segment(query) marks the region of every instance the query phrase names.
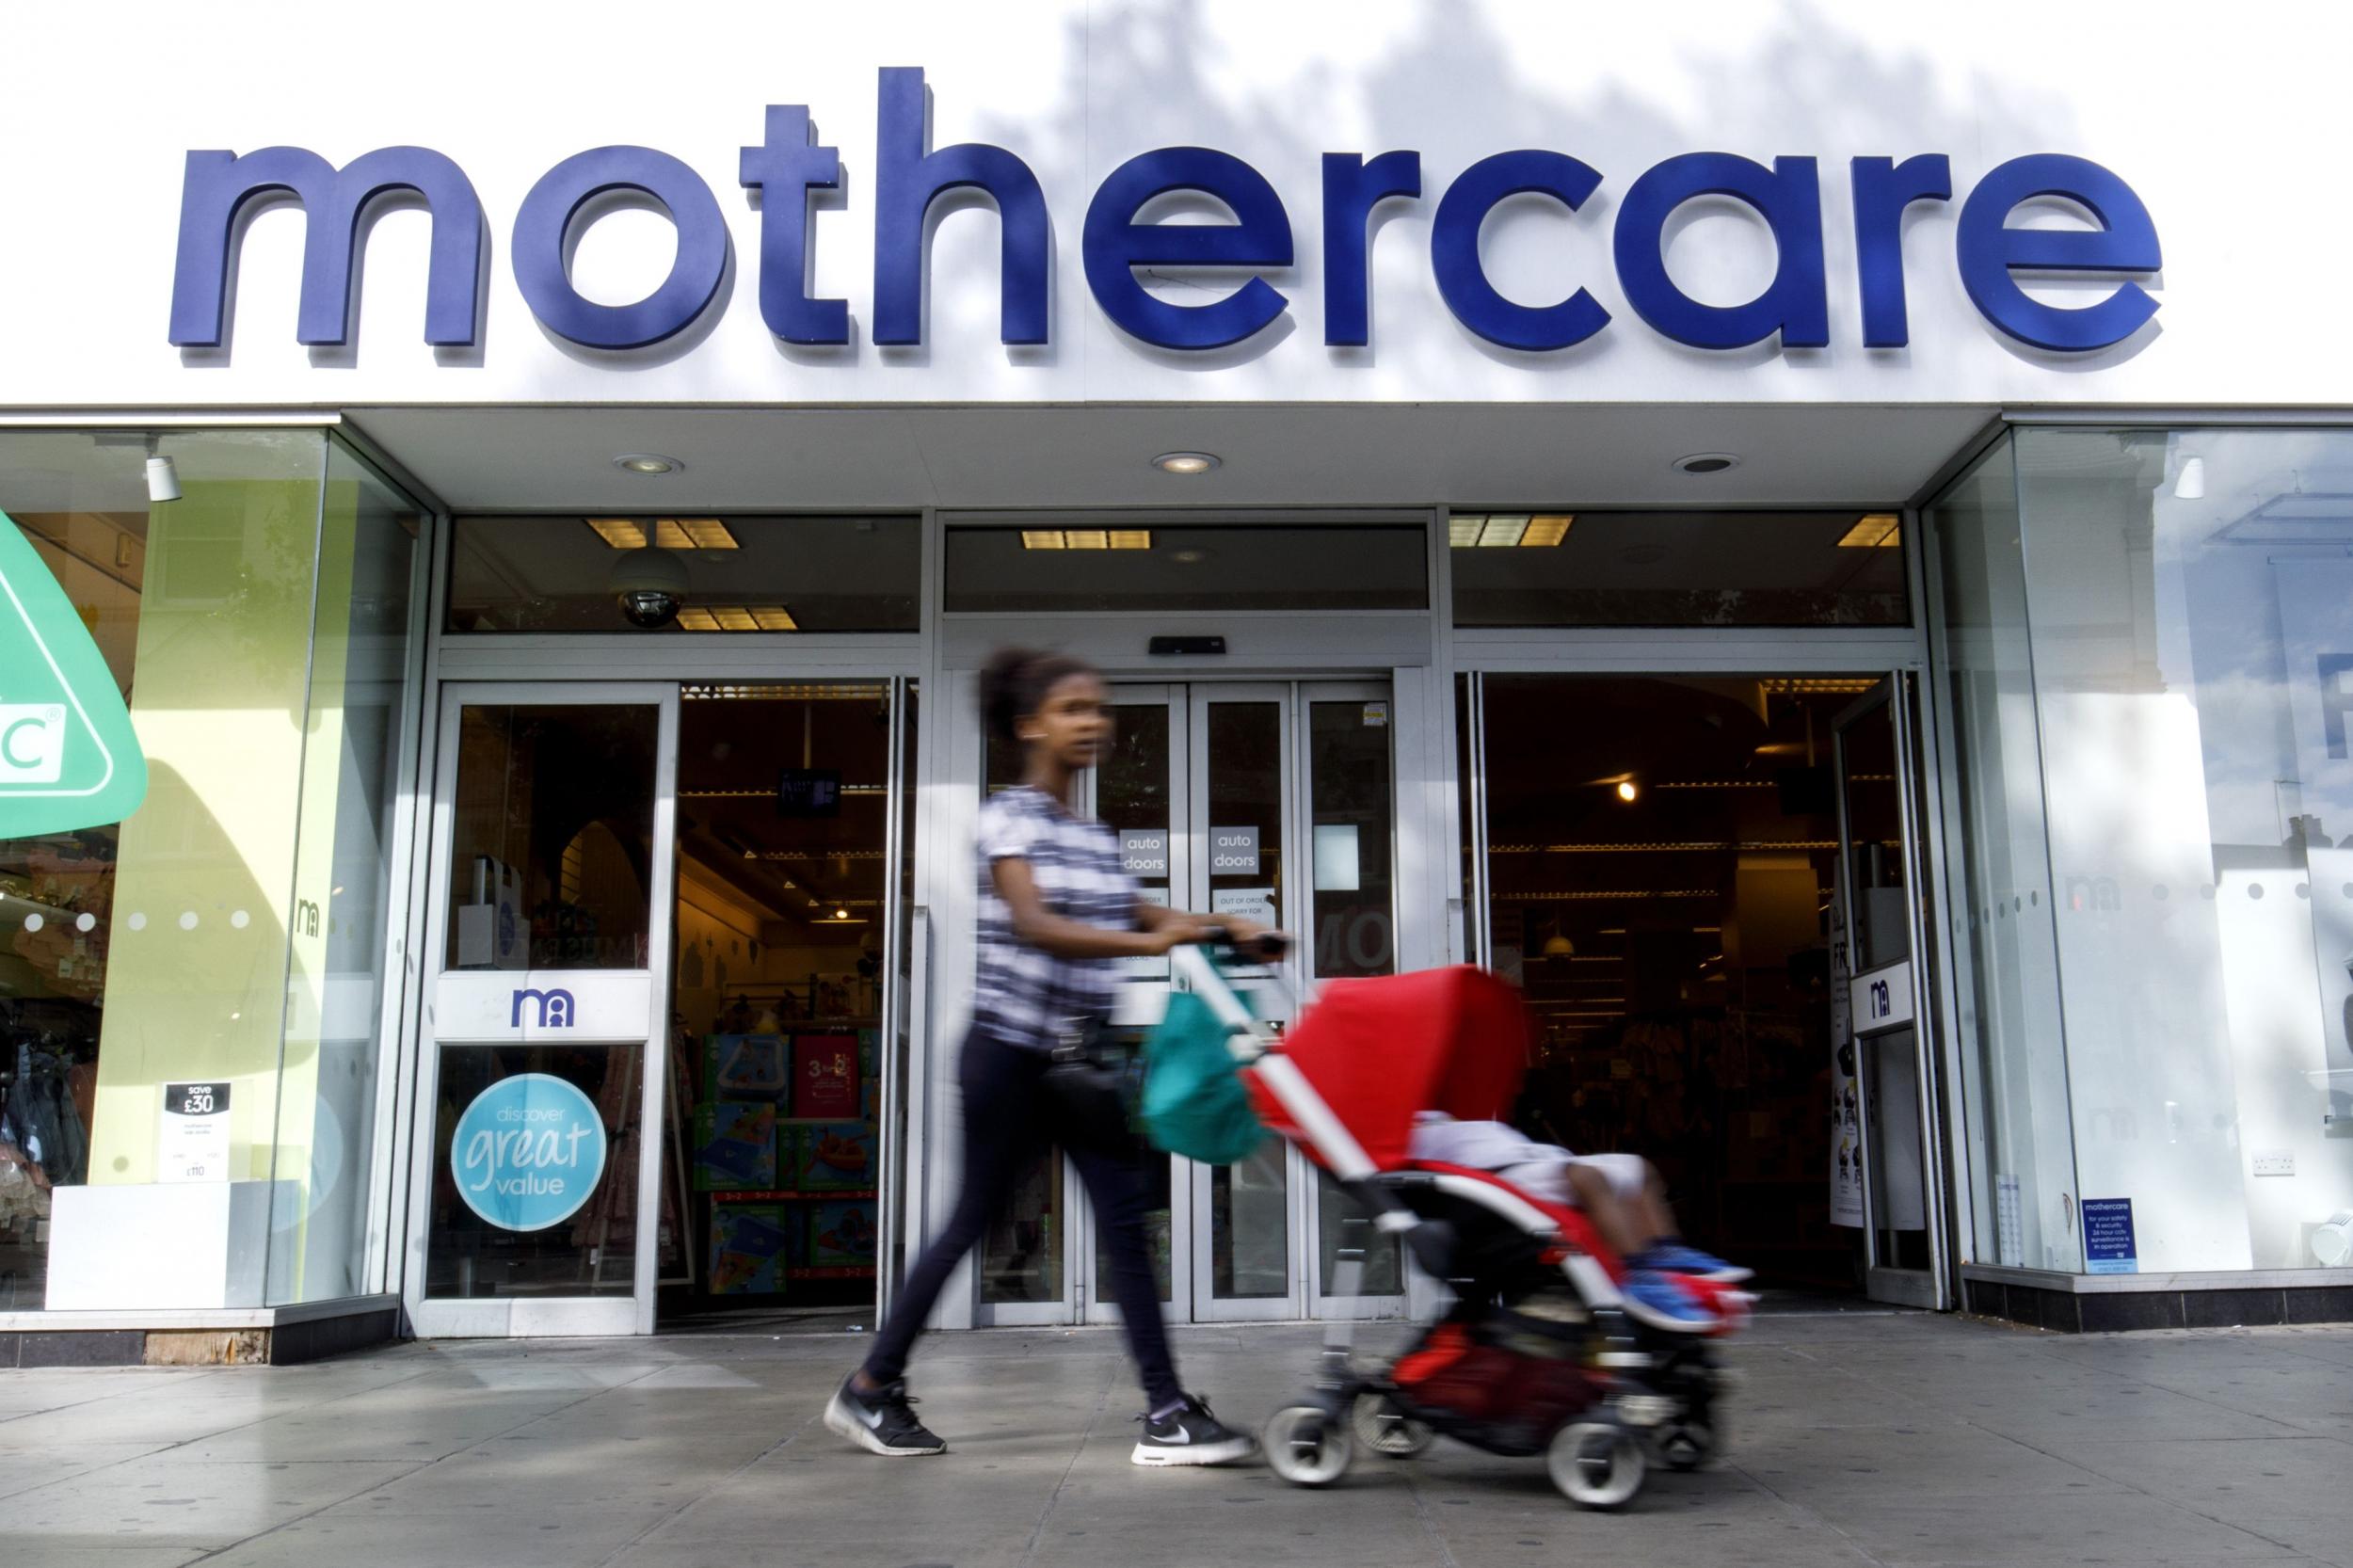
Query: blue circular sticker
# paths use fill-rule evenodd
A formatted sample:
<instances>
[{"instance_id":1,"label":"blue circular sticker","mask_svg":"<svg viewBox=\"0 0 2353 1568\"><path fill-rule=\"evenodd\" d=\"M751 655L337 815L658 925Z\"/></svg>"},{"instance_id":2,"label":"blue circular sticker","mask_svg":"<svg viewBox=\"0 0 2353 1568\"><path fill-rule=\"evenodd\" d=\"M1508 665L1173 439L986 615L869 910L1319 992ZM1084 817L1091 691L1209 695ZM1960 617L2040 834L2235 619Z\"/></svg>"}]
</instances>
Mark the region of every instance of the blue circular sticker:
<instances>
[{"instance_id":1,"label":"blue circular sticker","mask_svg":"<svg viewBox=\"0 0 2353 1568\"><path fill-rule=\"evenodd\" d=\"M581 1090L564 1080L547 1074L522 1074L496 1082L475 1098L459 1118L453 1142L452 1164L458 1192L469 1208L492 1225L518 1233L546 1229L570 1217L589 1199L607 1159L607 1135L597 1107Z\"/></svg>"}]
</instances>

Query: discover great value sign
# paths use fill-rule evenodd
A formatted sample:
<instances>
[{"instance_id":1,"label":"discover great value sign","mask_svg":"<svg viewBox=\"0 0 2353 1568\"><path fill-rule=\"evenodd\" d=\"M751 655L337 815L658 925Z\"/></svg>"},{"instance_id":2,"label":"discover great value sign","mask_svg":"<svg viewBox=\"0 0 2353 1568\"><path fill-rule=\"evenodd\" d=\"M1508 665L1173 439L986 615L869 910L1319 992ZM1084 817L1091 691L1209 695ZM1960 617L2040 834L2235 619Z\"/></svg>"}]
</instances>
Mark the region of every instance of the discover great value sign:
<instances>
[{"instance_id":1,"label":"discover great value sign","mask_svg":"<svg viewBox=\"0 0 2353 1568\"><path fill-rule=\"evenodd\" d=\"M504 1231L540 1231L564 1222L584 1206L602 1174L608 1152L606 1132L595 1104L580 1089L561 1079L535 1072L504 1079L478 1095L458 1120L451 1149L452 1171L461 1198L482 1219Z\"/></svg>"},{"instance_id":2,"label":"discover great value sign","mask_svg":"<svg viewBox=\"0 0 2353 1568\"><path fill-rule=\"evenodd\" d=\"M147 769L120 689L82 618L19 524L0 513L0 839L29 837L119 822L137 809L147 790Z\"/></svg>"}]
</instances>

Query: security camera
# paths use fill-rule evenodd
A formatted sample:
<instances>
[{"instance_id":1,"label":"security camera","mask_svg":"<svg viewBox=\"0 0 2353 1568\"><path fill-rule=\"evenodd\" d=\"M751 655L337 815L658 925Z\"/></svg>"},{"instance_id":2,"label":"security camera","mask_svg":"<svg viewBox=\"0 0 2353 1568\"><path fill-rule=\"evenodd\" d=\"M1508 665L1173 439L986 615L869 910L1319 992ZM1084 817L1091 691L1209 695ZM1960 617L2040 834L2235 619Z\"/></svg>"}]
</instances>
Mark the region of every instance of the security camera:
<instances>
[{"instance_id":1,"label":"security camera","mask_svg":"<svg viewBox=\"0 0 2353 1568\"><path fill-rule=\"evenodd\" d=\"M608 577L608 589L614 594L626 620L639 629L658 629L674 622L688 592L688 572L684 561L674 552L654 546L627 551L616 559Z\"/></svg>"}]
</instances>

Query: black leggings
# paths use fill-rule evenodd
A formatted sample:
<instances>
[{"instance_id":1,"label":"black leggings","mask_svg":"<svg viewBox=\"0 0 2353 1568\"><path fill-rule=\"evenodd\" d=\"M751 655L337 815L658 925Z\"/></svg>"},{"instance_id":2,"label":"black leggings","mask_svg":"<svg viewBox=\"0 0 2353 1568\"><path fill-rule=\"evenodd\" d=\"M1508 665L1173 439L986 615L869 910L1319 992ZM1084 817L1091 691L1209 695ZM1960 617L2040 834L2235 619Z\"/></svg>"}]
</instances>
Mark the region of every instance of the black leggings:
<instances>
[{"instance_id":1,"label":"black leggings","mask_svg":"<svg viewBox=\"0 0 2353 1568\"><path fill-rule=\"evenodd\" d=\"M984 1237L1027 1161L1047 1147L1053 1129L1041 1081L1048 1063L1045 1053L1014 1046L976 1030L966 1037L958 1070L962 1099L963 1154L960 1195L946 1225L922 1252L873 1342L863 1369L877 1384L897 1382L934 1304L956 1265ZM1145 1245L1144 1176L1134 1158L1068 1149L1084 1184L1112 1264L1112 1286L1150 1411L1163 1410L1182 1399Z\"/></svg>"}]
</instances>

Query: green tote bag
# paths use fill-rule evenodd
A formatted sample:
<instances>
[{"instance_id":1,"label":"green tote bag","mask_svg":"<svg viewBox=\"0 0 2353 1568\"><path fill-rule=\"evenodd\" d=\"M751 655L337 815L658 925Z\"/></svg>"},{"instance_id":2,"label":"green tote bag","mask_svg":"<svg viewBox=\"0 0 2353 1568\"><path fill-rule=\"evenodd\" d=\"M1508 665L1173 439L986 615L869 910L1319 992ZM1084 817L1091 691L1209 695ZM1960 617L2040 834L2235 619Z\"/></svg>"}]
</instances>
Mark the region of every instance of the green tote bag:
<instances>
[{"instance_id":1,"label":"green tote bag","mask_svg":"<svg viewBox=\"0 0 2353 1568\"><path fill-rule=\"evenodd\" d=\"M1201 997L1189 991L1172 994L1163 1020L1146 1036L1144 1079L1139 1119L1148 1141L1159 1149L1208 1164L1231 1166L1257 1149L1265 1133L1227 1045L1229 1031Z\"/></svg>"}]
</instances>

